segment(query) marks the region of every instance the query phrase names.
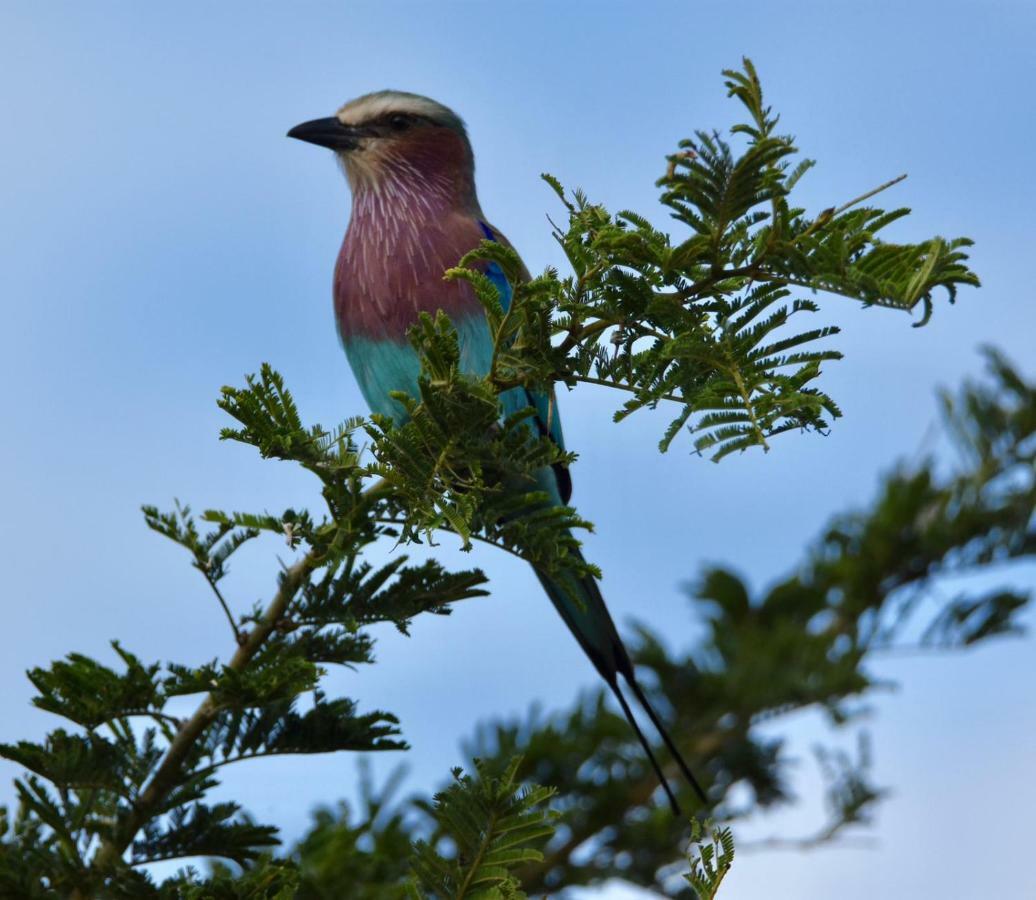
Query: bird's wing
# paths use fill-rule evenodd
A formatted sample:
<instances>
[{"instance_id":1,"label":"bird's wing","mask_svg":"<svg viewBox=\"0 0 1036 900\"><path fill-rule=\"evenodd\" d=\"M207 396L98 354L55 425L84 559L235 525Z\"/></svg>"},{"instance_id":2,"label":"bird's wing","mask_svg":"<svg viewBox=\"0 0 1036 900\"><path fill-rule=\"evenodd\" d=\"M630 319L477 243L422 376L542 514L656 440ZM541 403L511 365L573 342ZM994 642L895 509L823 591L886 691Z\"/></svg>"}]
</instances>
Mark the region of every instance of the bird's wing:
<instances>
[{"instance_id":1,"label":"bird's wing","mask_svg":"<svg viewBox=\"0 0 1036 900\"><path fill-rule=\"evenodd\" d=\"M501 398L506 415L531 406L536 410L536 424L541 434L550 438L561 450L565 449L561 420L554 391L537 391L525 389L516 389L505 393ZM500 267L495 263L489 263L485 273L499 291L501 304L506 311L509 307L513 293L512 288ZM553 467L561 502L568 503L572 492L571 476L566 466L558 464ZM486 238L510 247L510 243L501 233L480 219L478 224ZM529 280L530 276L523 263L522 274L523 280Z\"/></svg>"}]
</instances>

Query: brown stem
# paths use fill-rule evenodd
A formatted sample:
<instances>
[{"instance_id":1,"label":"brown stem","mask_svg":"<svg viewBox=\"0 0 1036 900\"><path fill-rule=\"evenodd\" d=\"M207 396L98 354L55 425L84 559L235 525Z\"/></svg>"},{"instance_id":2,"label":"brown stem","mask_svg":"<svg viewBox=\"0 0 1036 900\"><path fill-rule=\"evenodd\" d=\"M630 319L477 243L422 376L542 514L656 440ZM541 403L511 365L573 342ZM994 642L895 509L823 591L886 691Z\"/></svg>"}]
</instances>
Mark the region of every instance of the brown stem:
<instances>
[{"instance_id":1,"label":"brown stem","mask_svg":"<svg viewBox=\"0 0 1036 900\"><path fill-rule=\"evenodd\" d=\"M620 323L605 319L601 319L589 325L578 325L570 329L567 336L557 348L561 352L566 352L571 349L581 340L587 337L593 336Z\"/></svg>"},{"instance_id":2,"label":"brown stem","mask_svg":"<svg viewBox=\"0 0 1036 900\"><path fill-rule=\"evenodd\" d=\"M89 867L96 873L104 874L114 867L139 830L152 816L154 811L176 783L184 763L196 742L215 719L220 710L211 693L200 705L192 716L183 723L149 782L137 798L129 815L112 836L103 842ZM240 671L250 662L282 619L295 596L305 581L319 563L320 557L313 550L286 570L280 586L260 621L243 639L227 667Z\"/></svg>"}]
</instances>

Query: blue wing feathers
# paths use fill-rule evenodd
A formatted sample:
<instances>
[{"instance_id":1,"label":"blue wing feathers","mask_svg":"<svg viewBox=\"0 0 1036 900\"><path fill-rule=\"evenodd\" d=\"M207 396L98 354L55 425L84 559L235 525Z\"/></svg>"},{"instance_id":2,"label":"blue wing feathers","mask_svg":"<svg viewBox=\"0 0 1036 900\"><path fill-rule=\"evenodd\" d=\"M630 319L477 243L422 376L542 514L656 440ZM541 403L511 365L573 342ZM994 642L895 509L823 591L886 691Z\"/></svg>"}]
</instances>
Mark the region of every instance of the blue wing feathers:
<instances>
[{"instance_id":1,"label":"blue wing feathers","mask_svg":"<svg viewBox=\"0 0 1036 900\"><path fill-rule=\"evenodd\" d=\"M515 410L531 404L536 410L541 433L549 436L563 451L565 447L560 416L553 396L543 391L525 391L524 398L519 395L516 399L523 402ZM509 308L513 293L512 288L499 265L494 262L487 267L486 275L499 291L501 304L505 311ZM490 226L480 220L479 225L487 240L496 241L500 239ZM569 481L569 493L571 489Z\"/></svg>"}]
</instances>

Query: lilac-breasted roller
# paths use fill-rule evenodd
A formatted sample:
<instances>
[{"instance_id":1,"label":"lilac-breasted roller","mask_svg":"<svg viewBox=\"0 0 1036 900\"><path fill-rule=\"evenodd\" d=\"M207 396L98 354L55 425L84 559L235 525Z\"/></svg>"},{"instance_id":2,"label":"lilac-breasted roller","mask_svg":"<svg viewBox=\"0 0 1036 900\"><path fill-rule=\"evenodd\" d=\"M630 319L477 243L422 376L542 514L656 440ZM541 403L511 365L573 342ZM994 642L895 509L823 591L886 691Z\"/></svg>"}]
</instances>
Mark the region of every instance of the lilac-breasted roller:
<instances>
[{"instance_id":1,"label":"lilac-breasted roller","mask_svg":"<svg viewBox=\"0 0 1036 900\"><path fill-rule=\"evenodd\" d=\"M389 394L395 390L418 396L419 360L406 335L421 312L445 311L459 335L461 369L482 377L489 372L494 345L484 311L467 281L444 281L444 272L485 239L507 243L506 238L486 220L476 196L472 149L462 120L450 109L428 98L404 92L381 91L348 102L335 116L306 122L290 130L288 136L334 150L343 167L352 192L352 212L334 272L333 291L334 309L340 337L359 386L371 410L401 422L406 412ZM568 585L581 598L579 603L556 580L536 572L558 612L613 693L639 739L675 811L680 812L672 792L618 685L620 674L648 714L687 779L705 803L701 789L638 684L631 662L594 579L588 576ZM517 388L501 394L501 417L532 406L540 433L565 446L554 397ZM572 490L568 469L556 466L539 474L539 485L556 504L567 503ZM504 308L510 301L512 288L494 263L485 271L500 291Z\"/></svg>"}]
</instances>

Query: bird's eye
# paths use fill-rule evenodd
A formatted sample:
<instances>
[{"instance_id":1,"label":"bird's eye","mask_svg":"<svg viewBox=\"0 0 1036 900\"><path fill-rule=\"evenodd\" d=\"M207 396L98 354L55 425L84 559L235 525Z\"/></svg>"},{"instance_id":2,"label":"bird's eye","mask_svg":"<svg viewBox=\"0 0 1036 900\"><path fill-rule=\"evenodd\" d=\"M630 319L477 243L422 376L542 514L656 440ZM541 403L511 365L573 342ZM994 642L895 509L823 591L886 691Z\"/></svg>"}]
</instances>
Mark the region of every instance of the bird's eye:
<instances>
[{"instance_id":1,"label":"bird's eye","mask_svg":"<svg viewBox=\"0 0 1036 900\"><path fill-rule=\"evenodd\" d=\"M412 117L408 115L400 113L396 113L389 116L387 121L390 128L395 131L402 131L408 128L413 122Z\"/></svg>"}]
</instances>

